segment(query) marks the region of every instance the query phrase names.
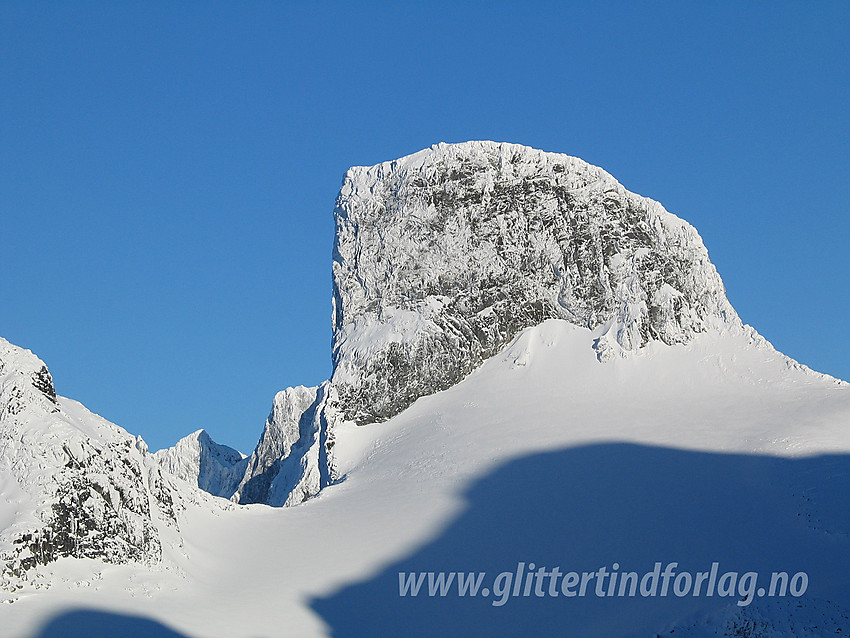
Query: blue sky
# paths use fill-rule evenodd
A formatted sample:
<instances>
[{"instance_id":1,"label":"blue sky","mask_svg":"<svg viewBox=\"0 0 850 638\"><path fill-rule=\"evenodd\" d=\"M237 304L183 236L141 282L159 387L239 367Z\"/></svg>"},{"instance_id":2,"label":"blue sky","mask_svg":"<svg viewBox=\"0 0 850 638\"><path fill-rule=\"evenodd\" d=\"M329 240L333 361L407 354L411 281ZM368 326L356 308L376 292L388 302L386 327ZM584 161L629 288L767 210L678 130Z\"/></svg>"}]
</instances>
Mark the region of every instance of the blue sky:
<instances>
[{"instance_id":1,"label":"blue sky","mask_svg":"<svg viewBox=\"0 0 850 638\"><path fill-rule=\"evenodd\" d=\"M786 353L816 369L850 380L847 285L850 197L850 3L500 3L353 3L237 2L55 3L3 2L0 13L0 335L35 352L49 364L58 390L161 448L202 426L217 440L249 452L257 440L275 392L289 385L319 383L330 375L330 270L334 200L346 167L394 159L443 140L495 139L576 155L609 171L631 190L656 199L698 228L742 318Z\"/></svg>"}]
</instances>

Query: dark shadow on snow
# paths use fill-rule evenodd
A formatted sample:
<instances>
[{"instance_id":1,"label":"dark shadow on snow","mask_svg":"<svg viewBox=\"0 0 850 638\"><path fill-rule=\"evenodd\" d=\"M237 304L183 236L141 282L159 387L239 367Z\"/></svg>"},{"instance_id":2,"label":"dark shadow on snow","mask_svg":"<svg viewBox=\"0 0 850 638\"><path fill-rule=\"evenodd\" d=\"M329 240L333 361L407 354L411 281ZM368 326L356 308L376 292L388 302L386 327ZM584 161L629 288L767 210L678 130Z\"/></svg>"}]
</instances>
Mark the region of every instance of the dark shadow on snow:
<instances>
[{"instance_id":1,"label":"dark shadow on snow","mask_svg":"<svg viewBox=\"0 0 850 638\"><path fill-rule=\"evenodd\" d=\"M850 457L844 455L791 459L762 456L700 452L627 444L599 444L531 455L508 463L474 483L464 494L468 506L439 536L410 556L402 558L368 581L352 584L325 598L313 599L310 604L338 638L374 636L555 636L615 638L619 636L654 636L676 621L703 610L736 605L738 598L648 598L548 597L510 597L502 607L492 606L493 597L458 597L456 589L446 597L399 597L399 572L488 572L483 586L490 587L499 572L516 572L518 562L579 572L619 563L621 571L649 572L656 561L680 563L676 571L705 572L717 560L721 571L787 572L807 571L810 580L806 598L831 599L846 605L850 568Z\"/></svg>"},{"instance_id":2,"label":"dark shadow on snow","mask_svg":"<svg viewBox=\"0 0 850 638\"><path fill-rule=\"evenodd\" d=\"M189 638L185 634L179 633L156 621L142 617L94 610L77 610L61 614L50 620L33 638Z\"/></svg>"}]
</instances>

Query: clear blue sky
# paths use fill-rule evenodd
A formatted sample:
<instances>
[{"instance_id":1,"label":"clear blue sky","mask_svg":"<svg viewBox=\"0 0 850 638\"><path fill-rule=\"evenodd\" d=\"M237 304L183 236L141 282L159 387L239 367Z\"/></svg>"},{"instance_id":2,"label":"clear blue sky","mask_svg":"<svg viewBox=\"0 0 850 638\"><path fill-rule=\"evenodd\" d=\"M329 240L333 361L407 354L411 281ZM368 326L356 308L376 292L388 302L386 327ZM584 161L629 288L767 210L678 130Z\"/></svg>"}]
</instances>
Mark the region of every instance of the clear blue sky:
<instances>
[{"instance_id":1,"label":"clear blue sky","mask_svg":"<svg viewBox=\"0 0 850 638\"><path fill-rule=\"evenodd\" d=\"M275 392L291 384L318 384L330 374L332 208L345 168L393 159L439 142L484 139L515 142L578 156L609 171L631 190L654 198L698 228L740 314L781 350L818 370L850 379L848 273L850 234L850 3L594 3L452 3L162 2L6 2L0 12L0 335L41 355L53 373L57 389L161 448L202 426L217 440L249 452L259 436Z\"/></svg>"}]
</instances>

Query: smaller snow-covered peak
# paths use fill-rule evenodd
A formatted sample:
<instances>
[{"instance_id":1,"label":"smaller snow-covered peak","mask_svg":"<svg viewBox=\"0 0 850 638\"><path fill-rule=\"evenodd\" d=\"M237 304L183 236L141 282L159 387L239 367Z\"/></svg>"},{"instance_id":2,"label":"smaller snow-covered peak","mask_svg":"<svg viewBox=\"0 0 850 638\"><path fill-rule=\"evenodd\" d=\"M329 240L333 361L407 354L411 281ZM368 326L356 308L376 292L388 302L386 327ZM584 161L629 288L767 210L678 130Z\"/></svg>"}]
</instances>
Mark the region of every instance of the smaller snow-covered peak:
<instances>
[{"instance_id":1,"label":"smaller snow-covered peak","mask_svg":"<svg viewBox=\"0 0 850 638\"><path fill-rule=\"evenodd\" d=\"M32 351L19 347L0 337L0 373L4 372L8 366L12 366L16 369L23 371L28 368L35 369L45 365L43 361L36 356Z\"/></svg>"},{"instance_id":2,"label":"smaller snow-covered peak","mask_svg":"<svg viewBox=\"0 0 850 638\"><path fill-rule=\"evenodd\" d=\"M319 407L324 397L324 386L311 387L297 386L278 392L257 447L247 461L247 468L232 499L242 503L264 503L274 505L289 505L300 502L319 491L321 482L318 460L318 441L320 429L320 418Z\"/></svg>"},{"instance_id":3,"label":"smaller snow-covered peak","mask_svg":"<svg viewBox=\"0 0 850 638\"><path fill-rule=\"evenodd\" d=\"M204 429L200 429L181 439L172 447L157 451L154 455L161 468L173 475L214 495L228 498L232 494L244 468L245 455L235 449L216 443Z\"/></svg>"},{"instance_id":4,"label":"smaller snow-covered peak","mask_svg":"<svg viewBox=\"0 0 850 638\"><path fill-rule=\"evenodd\" d=\"M180 439L173 447L158 451L156 454L174 449L195 449L206 448L212 451L216 456L219 456L229 461L237 462L246 456L242 453L228 446L216 443L205 429L201 428Z\"/></svg>"},{"instance_id":5,"label":"smaller snow-covered peak","mask_svg":"<svg viewBox=\"0 0 850 638\"><path fill-rule=\"evenodd\" d=\"M156 452L154 456L163 470L211 494L242 504L261 503L278 506L296 504L318 492L322 485L322 474L319 461L320 415L319 407L324 399L324 386L314 387L296 386L277 392L263 432L253 453L248 457L229 447L215 443L205 430L198 430L180 440L172 447Z\"/></svg>"},{"instance_id":6,"label":"smaller snow-covered peak","mask_svg":"<svg viewBox=\"0 0 850 638\"><path fill-rule=\"evenodd\" d=\"M173 450L184 451L193 450L197 451L206 448L212 450L216 456L219 456L236 461L241 460L245 455L238 451L227 446L216 443L210 436L205 429L201 428L180 439L174 446L157 451L154 455L164 455Z\"/></svg>"}]
</instances>

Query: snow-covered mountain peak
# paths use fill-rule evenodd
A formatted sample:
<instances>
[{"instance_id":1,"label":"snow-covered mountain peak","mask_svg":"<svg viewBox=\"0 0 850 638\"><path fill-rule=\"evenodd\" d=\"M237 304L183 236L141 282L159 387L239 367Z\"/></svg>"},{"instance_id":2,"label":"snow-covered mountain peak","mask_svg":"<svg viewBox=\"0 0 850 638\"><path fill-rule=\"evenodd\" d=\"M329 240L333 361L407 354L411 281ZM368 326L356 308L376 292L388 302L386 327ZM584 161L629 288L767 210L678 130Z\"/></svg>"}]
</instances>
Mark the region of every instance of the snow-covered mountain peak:
<instances>
[{"instance_id":1,"label":"snow-covered mountain peak","mask_svg":"<svg viewBox=\"0 0 850 638\"><path fill-rule=\"evenodd\" d=\"M437 145L401 159L368 167L355 167L347 171L335 210L333 384L343 417L361 423L384 420L398 413L419 397L450 387L507 344L521 330L553 317L598 330L595 348L600 361L639 349L651 341L686 343L696 334L712 329L741 330L741 323L726 297L724 287L695 228L651 200L629 192L604 170L573 157L513 144L484 141Z\"/></svg>"},{"instance_id":2,"label":"snow-covered mountain peak","mask_svg":"<svg viewBox=\"0 0 850 638\"><path fill-rule=\"evenodd\" d=\"M574 157L507 143L473 141L457 144L439 144L400 159L347 170L335 207L336 234L333 255L333 375L327 383L311 388L299 386L278 392L255 451L245 459L198 432L155 455L162 468L212 493L240 503L291 505L304 501L339 476L335 461L335 432L341 422L372 423L393 418L419 398L449 388L508 345L523 330L555 318L592 330L595 359L605 361L638 351L650 343L682 344L709 330L740 334L744 328L726 297L722 283L696 230L654 201L629 192L604 170Z\"/></svg>"},{"instance_id":3,"label":"snow-covered mountain peak","mask_svg":"<svg viewBox=\"0 0 850 638\"><path fill-rule=\"evenodd\" d=\"M135 561L155 564L161 559L164 540L178 542L177 517L183 499L168 476L163 475L141 439L85 409L80 403L56 396L47 366L34 354L0 339L0 469L0 487L5 498L0 503L0 589L12 589L37 566L48 564L62 557L95 558L112 563Z\"/></svg>"},{"instance_id":4,"label":"snow-covered mountain peak","mask_svg":"<svg viewBox=\"0 0 850 638\"><path fill-rule=\"evenodd\" d=\"M246 455L230 447L216 443L204 429L200 429L181 439L172 447L155 452L153 456L162 468L171 474L216 496L228 497L232 494L239 479L239 472L244 470Z\"/></svg>"},{"instance_id":5,"label":"snow-covered mountain peak","mask_svg":"<svg viewBox=\"0 0 850 638\"><path fill-rule=\"evenodd\" d=\"M0 337L0 403L10 414L18 414L28 408L40 412L53 412L58 411L56 394L52 378L45 363L30 351L16 346Z\"/></svg>"},{"instance_id":6,"label":"snow-covered mountain peak","mask_svg":"<svg viewBox=\"0 0 850 638\"><path fill-rule=\"evenodd\" d=\"M324 432L319 407L324 405L324 387L295 386L279 392L274 398L272 408L255 450L248 458L232 448L214 442L204 430L199 430L181 439L175 446L157 452L153 455L162 469L212 494L241 504L262 503L278 506L297 504L317 493L328 481L319 468L327 466L327 461L320 463L319 442Z\"/></svg>"},{"instance_id":7,"label":"snow-covered mountain peak","mask_svg":"<svg viewBox=\"0 0 850 638\"><path fill-rule=\"evenodd\" d=\"M247 466L232 498L240 503L265 503L279 506L297 504L317 493L323 485L322 469L327 464L320 461L319 440L324 431L321 408L324 404L325 387L296 386L278 392L274 399L272 408L255 451L247 460Z\"/></svg>"}]
</instances>

